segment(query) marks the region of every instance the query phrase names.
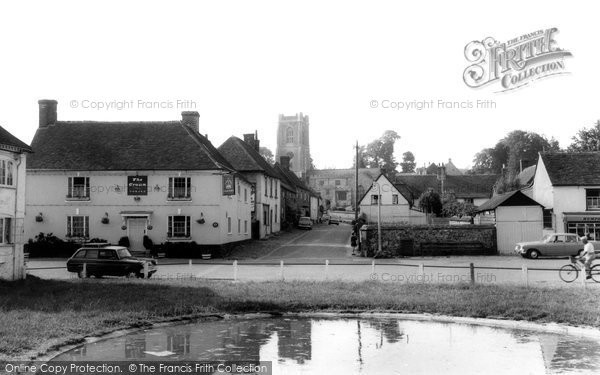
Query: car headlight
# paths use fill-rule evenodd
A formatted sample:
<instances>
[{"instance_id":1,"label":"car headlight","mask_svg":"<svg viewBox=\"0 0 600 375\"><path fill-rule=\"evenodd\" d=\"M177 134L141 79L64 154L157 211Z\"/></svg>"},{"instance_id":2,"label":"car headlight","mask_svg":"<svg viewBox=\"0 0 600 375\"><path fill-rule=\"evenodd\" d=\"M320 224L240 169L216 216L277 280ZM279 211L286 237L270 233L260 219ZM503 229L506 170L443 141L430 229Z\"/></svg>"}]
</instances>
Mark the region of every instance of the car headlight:
<instances>
[{"instance_id":1,"label":"car headlight","mask_svg":"<svg viewBox=\"0 0 600 375\"><path fill-rule=\"evenodd\" d=\"M521 250L521 246L520 245L516 245L515 250L516 251L520 251Z\"/></svg>"}]
</instances>

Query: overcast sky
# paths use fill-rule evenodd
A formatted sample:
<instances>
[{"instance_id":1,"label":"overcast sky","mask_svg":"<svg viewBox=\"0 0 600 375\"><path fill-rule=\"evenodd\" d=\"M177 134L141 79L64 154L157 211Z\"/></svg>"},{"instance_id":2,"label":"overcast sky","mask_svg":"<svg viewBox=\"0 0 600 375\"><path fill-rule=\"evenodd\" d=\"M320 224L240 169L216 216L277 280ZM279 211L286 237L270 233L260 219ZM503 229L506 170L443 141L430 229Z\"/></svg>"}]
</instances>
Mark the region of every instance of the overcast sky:
<instances>
[{"instance_id":1,"label":"overcast sky","mask_svg":"<svg viewBox=\"0 0 600 375\"><path fill-rule=\"evenodd\" d=\"M367 143L391 128L403 137L396 145L398 160L407 149L415 153L418 165L450 159L459 167L469 167L476 152L493 144L513 129L529 130L556 137L565 148L578 128L592 125L600 117L597 92L600 85L597 10L596 5L546 1L462 2L301 1L297 2L219 1L208 2L176 1L104 1L100 2L64 1L19 1L0 4L0 100L0 124L25 142L30 143L38 124L37 99L58 99L58 120L179 120L182 109L200 111L200 129L218 147L227 137L257 130L262 143L275 152L278 115L302 112L310 116L312 156L318 168L352 166L353 142ZM463 72L468 65L464 55L465 44L491 36L502 42L541 29L557 27L556 44L574 55L564 61L569 75L555 76L534 82L521 89L498 94L493 87L471 89L463 82ZM435 100L436 107L426 110L398 110L381 108L383 101ZM437 109L438 101L472 101L495 100L496 109ZM130 108L93 109L94 103L132 102ZM172 108L148 108L148 101L171 103ZM370 108L374 99L379 102L378 108Z\"/></svg>"}]
</instances>

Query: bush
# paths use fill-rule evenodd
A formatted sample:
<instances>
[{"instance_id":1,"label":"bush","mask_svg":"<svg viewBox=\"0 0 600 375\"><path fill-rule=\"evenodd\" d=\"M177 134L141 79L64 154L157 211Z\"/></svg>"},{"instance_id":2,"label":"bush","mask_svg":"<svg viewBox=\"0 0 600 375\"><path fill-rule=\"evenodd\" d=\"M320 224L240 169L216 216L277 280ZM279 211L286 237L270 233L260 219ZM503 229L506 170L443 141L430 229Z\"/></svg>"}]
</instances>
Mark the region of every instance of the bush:
<instances>
[{"instance_id":1,"label":"bush","mask_svg":"<svg viewBox=\"0 0 600 375\"><path fill-rule=\"evenodd\" d=\"M157 253L160 252L164 252L166 257L171 258L201 258L203 254L211 253L212 257L222 257L223 253L220 246L199 245L193 241L191 242L166 242L159 246L155 246L153 250Z\"/></svg>"},{"instance_id":2,"label":"bush","mask_svg":"<svg viewBox=\"0 0 600 375\"><path fill-rule=\"evenodd\" d=\"M146 235L144 235L143 240L143 244L144 248L148 250L152 250L153 248L153 241Z\"/></svg>"},{"instance_id":3,"label":"bush","mask_svg":"<svg viewBox=\"0 0 600 375\"><path fill-rule=\"evenodd\" d=\"M129 248L130 244L130 242L127 236L124 236L120 238L117 245Z\"/></svg>"},{"instance_id":4,"label":"bush","mask_svg":"<svg viewBox=\"0 0 600 375\"><path fill-rule=\"evenodd\" d=\"M29 257L71 257L75 251L83 245L81 243L73 241L65 241L53 235L53 233L44 234L42 231L33 239L29 239L28 243L24 245L24 251L29 253Z\"/></svg>"}]
</instances>

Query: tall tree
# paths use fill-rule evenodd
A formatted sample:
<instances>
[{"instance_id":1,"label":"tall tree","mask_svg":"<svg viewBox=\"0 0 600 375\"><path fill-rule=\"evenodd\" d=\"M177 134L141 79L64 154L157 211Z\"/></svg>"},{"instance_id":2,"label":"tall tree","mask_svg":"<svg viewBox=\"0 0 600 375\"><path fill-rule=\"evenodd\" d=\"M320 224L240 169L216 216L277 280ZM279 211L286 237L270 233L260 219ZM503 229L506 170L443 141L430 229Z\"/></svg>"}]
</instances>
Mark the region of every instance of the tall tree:
<instances>
[{"instance_id":1,"label":"tall tree","mask_svg":"<svg viewBox=\"0 0 600 375\"><path fill-rule=\"evenodd\" d=\"M549 151L560 151L559 143L552 137L549 141L545 136L532 132L516 130L509 133L492 148L486 148L475 155L472 172L477 174L488 173L501 173L504 165L509 175L514 177L520 171L521 163L533 164L537 160L538 152Z\"/></svg>"},{"instance_id":2,"label":"tall tree","mask_svg":"<svg viewBox=\"0 0 600 375\"><path fill-rule=\"evenodd\" d=\"M400 137L394 130L387 130L381 137L373 141L366 146L365 153L365 160L368 168L380 168L389 176L393 176L397 173L396 169L398 165L393 154L394 154L394 145L396 140L400 139Z\"/></svg>"},{"instance_id":3,"label":"tall tree","mask_svg":"<svg viewBox=\"0 0 600 375\"><path fill-rule=\"evenodd\" d=\"M259 149L259 153L268 163L272 165L275 161L274 159L274 155L272 151L266 147L260 147Z\"/></svg>"},{"instance_id":4,"label":"tall tree","mask_svg":"<svg viewBox=\"0 0 600 375\"><path fill-rule=\"evenodd\" d=\"M402 173L414 173L416 165L415 161L415 157L413 153L409 151L408 151L404 153L403 154L403 160L400 164Z\"/></svg>"},{"instance_id":5,"label":"tall tree","mask_svg":"<svg viewBox=\"0 0 600 375\"><path fill-rule=\"evenodd\" d=\"M576 136L572 136L572 144L568 147L568 151L573 152L600 151L600 120L597 120L594 126L590 128L584 128L578 131Z\"/></svg>"}]
</instances>

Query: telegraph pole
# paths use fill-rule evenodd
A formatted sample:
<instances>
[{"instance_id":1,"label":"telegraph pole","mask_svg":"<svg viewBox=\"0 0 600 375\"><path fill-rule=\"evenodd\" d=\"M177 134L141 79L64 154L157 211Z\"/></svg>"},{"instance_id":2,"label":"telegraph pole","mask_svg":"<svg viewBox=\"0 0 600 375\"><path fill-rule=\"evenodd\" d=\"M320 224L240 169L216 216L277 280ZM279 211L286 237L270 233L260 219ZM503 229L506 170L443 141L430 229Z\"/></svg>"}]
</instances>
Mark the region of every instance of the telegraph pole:
<instances>
[{"instance_id":1,"label":"telegraph pole","mask_svg":"<svg viewBox=\"0 0 600 375\"><path fill-rule=\"evenodd\" d=\"M358 141L356 141L356 147L355 145L356 150L355 165L355 222L357 222L358 218L359 200L358 193L358 188L359 184L358 182L359 160L359 148Z\"/></svg>"}]
</instances>

